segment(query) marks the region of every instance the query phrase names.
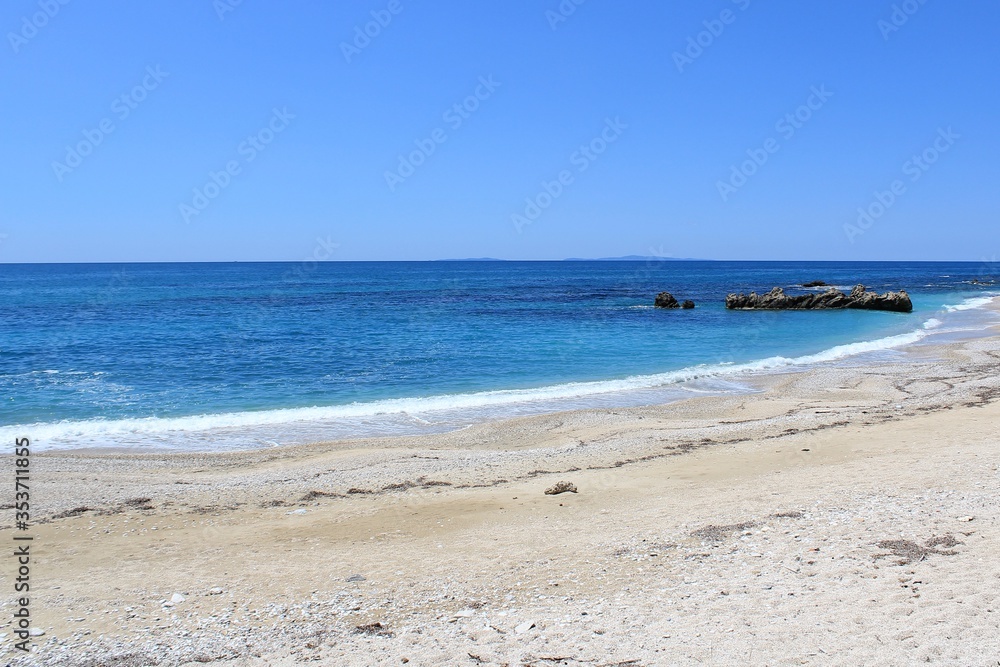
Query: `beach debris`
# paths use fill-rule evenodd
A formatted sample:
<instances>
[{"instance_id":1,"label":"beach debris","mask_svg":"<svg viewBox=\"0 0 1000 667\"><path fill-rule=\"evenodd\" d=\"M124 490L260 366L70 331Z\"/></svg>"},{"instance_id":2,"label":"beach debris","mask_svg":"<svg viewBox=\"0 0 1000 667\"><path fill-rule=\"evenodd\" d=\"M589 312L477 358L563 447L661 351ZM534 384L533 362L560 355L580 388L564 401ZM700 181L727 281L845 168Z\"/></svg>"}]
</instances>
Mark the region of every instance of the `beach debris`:
<instances>
[{"instance_id":1,"label":"beach debris","mask_svg":"<svg viewBox=\"0 0 1000 667\"><path fill-rule=\"evenodd\" d=\"M929 555L957 555L958 552L950 548L962 544L952 534L937 536L927 540L923 546L910 540L899 539L893 540L884 540L877 543L878 548L888 550L888 553L874 554L873 559L877 561L882 558L893 556L898 557L897 565L905 565L925 560ZM946 550L938 549L943 546Z\"/></svg>"},{"instance_id":2,"label":"beach debris","mask_svg":"<svg viewBox=\"0 0 1000 667\"><path fill-rule=\"evenodd\" d=\"M743 532L758 525L756 522L743 522L734 524L718 526L719 525L710 525L692 532L692 536L706 541L715 542L721 541L735 533L739 532Z\"/></svg>"},{"instance_id":3,"label":"beach debris","mask_svg":"<svg viewBox=\"0 0 1000 667\"><path fill-rule=\"evenodd\" d=\"M155 509L152 505L152 499L147 497L140 497L126 500L121 504L125 507L141 510L151 510Z\"/></svg>"},{"instance_id":4,"label":"beach debris","mask_svg":"<svg viewBox=\"0 0 1000 667\"><path fill-rule=\"evenodd\" d=\"M848 295L832 287L827 292L788 296L781 287L774 287L768 294L758 295L755 291L748 294L730 293L725 300L726 309L752 310L756 309L773 310L860 309L899 312L912 312L912 302L905 290L880 294L866 291L865 285L856 285Z\"/></svg>"},{"instance_id":5,"label":"beach debris","mask_svg":"<svg viewBox=\"0 0 1000 667\"><path fill-rule=\"evenodd\" d=\"M387 626L383 626L380 622L376 622L368 624L356 626L354 632L357 634L363 634L373 636L392 637L393 633Z\"/></svg>"},{"instance_id":6,"label":"beach debris","mask_svg":"<svg viewBox=\"0 0 1000 667\"><path fill-rule=\"evenodd\" d=\"M310 502L322 498L344 498L342 494L317 490L311 490L300 498L298 502Z\"/></svg>"},{"instance_id":7,"label":"beach debris","mask_svg":"<svg viewBox=\"0 0 1000 667\"><path fill-rule=\"evenodd\" d=\"M359 582L367 580L365 577L359 574L355 574L350 576L345 580L348 582Z\"/></svg>"},{"instance_id":8,"label":"beach debris","mask_svg":"<svg viewBox=\"0 0 1000 667\"><path fill-rule=\"evenodd\" d=\"M527 632L536 626L536 621L526 621L514 627L515 634L523 634Z\"/></svg>"},{"instance_id":9,"label":"beach debris","mask_svg":"<svg viewBox=\"0 0 1000 667\"><path fill-rule=\"evenodd\" d=\"M96 509L85 506L80 506L53 515L53 519L69 518L81 515L87 512L93 511L96 512ZM15 505L11 505L9 509L13 509ZM7 507L5 507L1 509L7 509Z\"/></svg>"},{"instance_id":10,"label":"beach debris","mask_svg":"<svg viewBox=\"0 0 1000 667\"><path fill-rule=\"evenodd\" d=\"M558 495L567 492L578 493L577 487L573 483L566 481L561 481L544 491L544 495Z\"/></svg>"}]
</instances>

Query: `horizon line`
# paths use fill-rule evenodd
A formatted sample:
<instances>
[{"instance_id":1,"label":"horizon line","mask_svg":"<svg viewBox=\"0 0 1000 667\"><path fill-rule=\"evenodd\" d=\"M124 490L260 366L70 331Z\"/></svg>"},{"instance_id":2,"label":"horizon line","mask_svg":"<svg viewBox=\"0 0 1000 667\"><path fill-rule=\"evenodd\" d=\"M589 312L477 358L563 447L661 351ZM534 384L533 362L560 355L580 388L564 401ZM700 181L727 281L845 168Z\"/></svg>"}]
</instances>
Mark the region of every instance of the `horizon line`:
<instances>
[{"instance_id":1,"label":"horizon line","mask_svg":"<svg viewBox=\"0 0 1000 667\"><path fill-rule=\"evenodd\" d=\"M723 259L625 256L624 257L532 259L464 258L386 260L374 259L328 259L324 260L304 259L234 260L106 260L84 261L0 261L0 266L69 265L148 264L278 264L301 263L336 264L359 263L485 263L564 262L745 262L771 263L790 262L813 263L961 263L975 264L994 263L987 260L949 259L868 259L864 260L846 259Z\"/></svg>"}]
</instances>

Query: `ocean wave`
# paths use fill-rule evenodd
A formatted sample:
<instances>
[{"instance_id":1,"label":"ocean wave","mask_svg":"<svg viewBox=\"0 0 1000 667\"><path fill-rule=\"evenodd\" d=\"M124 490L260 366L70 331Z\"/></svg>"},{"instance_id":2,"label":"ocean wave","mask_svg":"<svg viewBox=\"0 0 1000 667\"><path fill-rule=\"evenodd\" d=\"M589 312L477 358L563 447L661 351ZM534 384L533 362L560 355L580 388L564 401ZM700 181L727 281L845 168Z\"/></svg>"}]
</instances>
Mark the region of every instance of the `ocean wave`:
<instances>
[{"instance_id":1,"label":"ocean wave","mask_svg":"<svg viewBox=\"0 0 1000 667\"><path fill-rule=\"evenodd\" d=\"M256 431L262 428L312 423L334 423L345 420L355 423L368 423L388 418L426 425L432 424L435 415L469 412L487 415L490 409L532 404L556 404L607 395L658 389L673 386L679 390L699 393L703 390L679 386L697 380L723 380L750 374L774 371L837 361L851 356L901 347L915 343L936 332L941 320L931 318L915 331L877 339L835 346L818 353L796 357L775 356L744 363L703 364L669 372L610 380L568 383L528 389L498 390L424 397L389 399L340 405L224 413L177 417L152 417L110 420L103 419L32 424L0 427L0 439L7 440L28 435L34 440L54 446L108 446L116 440L170 442L171 436L203 434L205 446L211 446L212 434L229 434ZM274 441L260 440L272 446Z\"/></svg>"},{"instance_id":2,"label":"ocean wave","mask_svg":"<svg viewBox=\"0 0 1000 667\"><path fill-rule=\"evenodd\" d=\"M969 297L959 304L955 305L945 305L944 308L947 312L952 312L969 310L982 308L992 303L996 297L994 296Z\"/></svg>"}]
</instances>

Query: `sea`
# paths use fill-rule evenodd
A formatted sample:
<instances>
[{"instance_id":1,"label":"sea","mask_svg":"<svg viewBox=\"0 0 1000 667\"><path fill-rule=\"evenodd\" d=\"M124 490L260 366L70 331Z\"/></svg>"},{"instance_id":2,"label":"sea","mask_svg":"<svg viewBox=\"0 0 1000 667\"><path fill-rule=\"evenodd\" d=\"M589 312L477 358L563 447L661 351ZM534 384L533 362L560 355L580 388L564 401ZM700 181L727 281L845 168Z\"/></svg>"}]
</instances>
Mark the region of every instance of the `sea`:
<instances>
[{"instance_id":1,"label":"sea","mask_svg":"<svg viewBox=\"0 0 1000 667\"><path fill-rule=\"evenodd\" d=\"M946 337L982 335L999 317L985 306L1000 290L985 281L998 276L990 263L649 261L507 261L238 263L0 264L0 442L28 436L36 449L122 448L132 450L229 451L359 437L439 433L490 420L573 409L667 403L695 396L749 392L751 376L825 364L889 361L907 347ZM768 291L776 285L798 294L814 279L848 290L857 283L878 291L907 289L915 305L912 314L860 311L726 311L723 300L728 292ZM652 301L661 290L697 302L694 310L656 310Z\"/></svg>"}]
</instances>

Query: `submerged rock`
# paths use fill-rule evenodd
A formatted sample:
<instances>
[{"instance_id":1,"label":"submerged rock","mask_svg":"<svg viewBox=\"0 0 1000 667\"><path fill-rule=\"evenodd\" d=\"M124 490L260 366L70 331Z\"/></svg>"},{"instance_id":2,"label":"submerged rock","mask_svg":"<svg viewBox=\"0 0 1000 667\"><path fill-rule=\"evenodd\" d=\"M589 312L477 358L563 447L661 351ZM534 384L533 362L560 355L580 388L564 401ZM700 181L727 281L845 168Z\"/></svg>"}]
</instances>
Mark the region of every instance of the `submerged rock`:
<instances>
[{"instance_id":1,"label":"submerged rock","mask_svg":"<svg viewBox=\"0 0 1000 667\"><path fill-rule=\"evenodd\" d=\"M788 296L781 287L775 287L768 294L759 295L754 292L747 294L729 294L726 298L726 309L757 309L776 310L797 309L801 310L824 309L860 309L899 312L911 312L913 308L911 300L907 293L903 290L881 294L866 291L864 285L856 285L848 295L832 287L825 293Z\"/></svg>"},{"instance_id":2,"label":"submerged rock","mask_svg":"<svg viewBox=\"0 0 1000 667\"><path fill-rule=\"evenodd\" d=\"M686 300L681 303L681 308L684 309L691 309L695 308L695 303L691 300Z\"/></svg>"},{"instance_id":3,"label":"submerged rock","mask_svg":"<svg viewBox=\"0 0 1000 667\"><path fill-rule=\"evenodd\" d=\"M827 286L827 282L820 280L815 280L809 282L803 283L802 287L823 287Z\"/></svg>"}]
</instances>

